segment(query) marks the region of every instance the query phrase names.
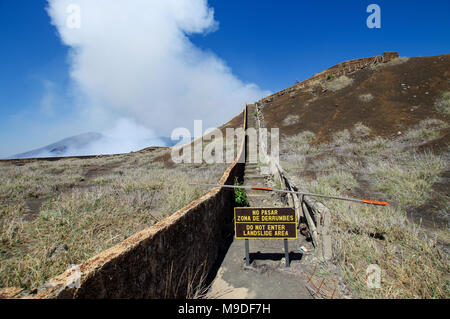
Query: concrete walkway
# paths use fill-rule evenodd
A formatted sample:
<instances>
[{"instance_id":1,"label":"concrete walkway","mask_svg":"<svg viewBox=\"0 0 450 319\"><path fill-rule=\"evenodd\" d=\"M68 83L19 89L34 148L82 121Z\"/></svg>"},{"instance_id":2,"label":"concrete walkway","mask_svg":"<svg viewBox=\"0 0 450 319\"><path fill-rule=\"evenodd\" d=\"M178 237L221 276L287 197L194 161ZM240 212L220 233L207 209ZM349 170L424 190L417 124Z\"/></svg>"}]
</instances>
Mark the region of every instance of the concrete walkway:
<instances>
[{"instance_id":1,"label":"concrete walkway","mask_svg":"<svg viewBox=\"0 0 450 319\"><path fill-rule=\"evenodd\" d=\"M312 245L299 234L299 238L295 240L288 240L290 260L290 268L285 267L284 241L275 239L257 240L249 240L251 265L247 268L245 258L245 240L234 238L225 255L222 263L212 284L209 294L211 298L261 298L290 299L311 298L311 294L307 291L306 284L308 274L304 269L309 269L308 265L312 256L302 255L296 248L303 246L312 250ZM270 176L263 176L257 161L248 150L247 144L244 185L261 186L268 186ZM251 190L247 192L248 199L250 207L284 207L288 206L277 193ZM256 111L255 105L248 105L247 112L247 128L257 128Z\"/></svg>"}]
</instances>

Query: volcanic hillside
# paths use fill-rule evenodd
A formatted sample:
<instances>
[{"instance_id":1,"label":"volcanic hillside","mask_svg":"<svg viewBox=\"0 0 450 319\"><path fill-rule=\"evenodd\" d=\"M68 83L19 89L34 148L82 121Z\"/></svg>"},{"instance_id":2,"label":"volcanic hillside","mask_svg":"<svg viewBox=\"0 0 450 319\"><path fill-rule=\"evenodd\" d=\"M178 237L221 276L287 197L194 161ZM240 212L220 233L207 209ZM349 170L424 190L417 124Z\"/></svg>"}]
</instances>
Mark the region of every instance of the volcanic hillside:
<instances>
[{"instance_id":1,"label":"volcanic hillside","mask_svg":"<svg viewBox=\"0 0 450 319\"><path fill-rule=\"evenodd\" d=\"M257 114L266 128L280 128L280 163L289 178L299 190L330 195L389 201L391 207L372 207L334 200L321 200L332 212L332 226L334 261L355 296L388 298L410 297L419 298L448 297L448 265L450 193L449 171L450 95L450 55L414 58L398 58L394 56L368 58L346 62L322 72L310 79L259 101ZM365 272L370 263L379 265L383 273L383 288L378 290L367 289Z\"/></svg>"},{"instance_id":2,"label":"volcanic hillside","mask_svg":"<svg viewBox=\"0 0 450 319\"><path fill-rule=\"evenodd\" d=\"M448 115L439 112L434 106L436 101L440 98L442 93L449 90L450 68L450 54L437 56L420 58L399 58L386 63L381 63L348 73L344 76L339 78L331 76L327 80L312 82L305 86L300 83L279 95L276 94L268 98L263 99L263 115L268 127L279 127L284 136L296 135L301 131L311 131L317 135L315 143L330 142L334 132L350 129L359 122L371 128L373 136L393 136L414 126L424 119L432 117L449 119ZM443 138L448 141L448 133Z\"/></svg>"}]
</instances>

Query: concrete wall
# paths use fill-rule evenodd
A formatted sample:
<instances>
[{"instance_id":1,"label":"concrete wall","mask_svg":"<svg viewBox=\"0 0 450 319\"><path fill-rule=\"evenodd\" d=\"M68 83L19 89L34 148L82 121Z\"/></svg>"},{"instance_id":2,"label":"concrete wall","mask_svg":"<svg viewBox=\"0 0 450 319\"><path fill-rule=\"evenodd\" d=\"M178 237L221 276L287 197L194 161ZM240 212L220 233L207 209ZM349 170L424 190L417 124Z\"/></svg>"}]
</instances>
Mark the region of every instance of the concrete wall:
<instances>
[{"instance_id":1,"label":"concrete wall","mask_svg":"<svg viewBox=\"0 0 450 319\"><path fill-rule=\"evenodd\" d=\"M33 294L24 294L16 289L9 289L10 294L2 297L17 298L35 298L39 299L54 298L186 298L190 284L196 286L199 282L201 276L207 274L212 268L223 246L226 237L231 234L227 225L232 224L234 201L234 192L218 187L164 220L132 236L121 243L80 264L81 278L79 288L70 288L72 272L68 271L54 278ZM239 161L245 147L245 139L243 139L238 156L223 174L219 184L233 184L235 177L242 178L245 164ZM246 126L246 112L244 112L244 129Z\"/></svg>"},{"instance_id":2,"label":"concrete wall","mask_svg":"<svg viewBox=\"0 0 450 319\"><path fill-rule=\"evenodd\" d=\"M386 63L394 59L399 58L399 53L397 52L384 52L383 55L383 62Z\"/></svg>"}]
</instances>

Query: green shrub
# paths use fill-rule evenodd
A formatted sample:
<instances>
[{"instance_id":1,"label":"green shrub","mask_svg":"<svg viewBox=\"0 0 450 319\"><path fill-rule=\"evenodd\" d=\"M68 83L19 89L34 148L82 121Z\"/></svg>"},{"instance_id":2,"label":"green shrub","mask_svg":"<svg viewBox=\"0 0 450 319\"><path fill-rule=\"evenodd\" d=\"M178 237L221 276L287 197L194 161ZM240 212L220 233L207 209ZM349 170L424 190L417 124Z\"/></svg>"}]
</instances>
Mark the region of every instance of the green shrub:
<instances>
[{"instance_id":1,"label":"green shrub","mask_svg":"<svg viewBox=\"0 0 450 319\"><path fill-rule=\"evenodd\" d=\"M236 205L243 207L248 206L248 199L246 193L247 192L243 189L237 188L234 189L235 201ZM236 177L234 185L237 186L241 186Z\"/></svg>"}]
</instances>

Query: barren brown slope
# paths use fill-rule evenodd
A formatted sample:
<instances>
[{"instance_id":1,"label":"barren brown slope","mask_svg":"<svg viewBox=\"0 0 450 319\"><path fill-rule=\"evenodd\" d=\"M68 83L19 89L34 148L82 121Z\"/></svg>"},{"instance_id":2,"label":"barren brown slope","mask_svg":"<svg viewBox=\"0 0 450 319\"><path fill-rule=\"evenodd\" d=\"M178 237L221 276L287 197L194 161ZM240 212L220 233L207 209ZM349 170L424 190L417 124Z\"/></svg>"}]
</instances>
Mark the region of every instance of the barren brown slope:
<instances>
[{"instance_id":1,"label":"barren brown slope","mask_svg":"<svg viewBox=\"0 0 450 319\"><path fill-rule=\"evenodd\" d=\"M316 143L327 142L331 140L332 133L346 129L351 129L357 122L361 122L372 129L372 134L387 137L404 131L426 118L440 118L444 116L436 111L434 104L442 92L450 88L450 54L437 56L405 59L397 59L388 63L362 69L346 75L353 80L351 84L335 92L326 88L327 84L336 80L329 80L288 93L263 103L262 110L267 127L279 127L282 136L289 136L307 130L316 134L317 138ZM290 117L292 121L285 121Z\"/></svg>"},{"instance_id":2,"label":"barren brown slope","mask_svg":"<svg viewBox=\"0 0 450 319\"><path fill-rule=\"evenodd\" d=\"M242 128L243 122L243 113L241 112L232 119L220 127L219 128L222 132L223 134L227 133L225 132L226 128L233 128L237 129L238 128Z\"/></svg>"}]
</instances>

